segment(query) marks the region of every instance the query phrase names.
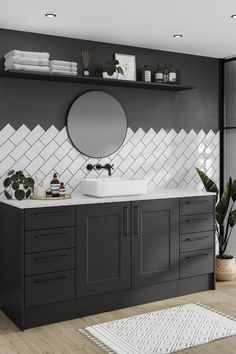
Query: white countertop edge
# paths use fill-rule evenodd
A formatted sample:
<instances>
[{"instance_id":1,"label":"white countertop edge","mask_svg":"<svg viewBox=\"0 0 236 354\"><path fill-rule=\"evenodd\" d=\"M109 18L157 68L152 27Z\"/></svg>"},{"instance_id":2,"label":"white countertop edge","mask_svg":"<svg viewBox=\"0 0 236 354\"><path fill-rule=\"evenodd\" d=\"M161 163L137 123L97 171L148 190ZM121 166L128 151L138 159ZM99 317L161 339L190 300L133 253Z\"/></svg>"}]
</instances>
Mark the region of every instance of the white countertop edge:
<instances>
[{"instance_id":1,"label":"white countertop edge","mask_svg":"<svg viewBox=\"0 0 236 354\"><path fill-rule=\"evenodd\" d=\"M183 198L188 197L199 197L204 196L215 195L215 193L208 192L202 191L194 191L181 189L175 188L177 189L159 189L152 191L146 193L142 195L122 196L108 197L100 197L102 198L87 196L80 193L73 193L71 199L61 200L35 200L29 199L20 201L14 200L9 200L4 197L3 196L0 200L2 203L22 209L63 206L67 206L93 204L109 203L131 201L133 201L159 199Z\"/></svg>"}]
</instances>

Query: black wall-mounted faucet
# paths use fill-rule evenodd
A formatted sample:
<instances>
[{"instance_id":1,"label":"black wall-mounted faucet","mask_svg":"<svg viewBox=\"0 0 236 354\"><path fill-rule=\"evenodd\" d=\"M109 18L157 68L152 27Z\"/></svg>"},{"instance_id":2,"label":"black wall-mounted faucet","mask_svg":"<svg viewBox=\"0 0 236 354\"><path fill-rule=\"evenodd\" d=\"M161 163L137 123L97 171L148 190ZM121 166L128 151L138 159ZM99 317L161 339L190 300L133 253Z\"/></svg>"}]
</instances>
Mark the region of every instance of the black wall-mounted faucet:
<instances>
[{"instance_id":1,"label":"black wall-mounted faucet","mask_svg":"<svg viewBox=\"0 0 236 354\"><path fill-rule=\"evenodd\" d=\"M96 168L97 170L106 169L108 171L108 175L111 176L111 170L114 169L114 164L112 164L112 165L108 163L104 165L99 164L95 165L89 164L87 166L87 170L91 171L92 170Z\"/></svg>"}]
</instances>

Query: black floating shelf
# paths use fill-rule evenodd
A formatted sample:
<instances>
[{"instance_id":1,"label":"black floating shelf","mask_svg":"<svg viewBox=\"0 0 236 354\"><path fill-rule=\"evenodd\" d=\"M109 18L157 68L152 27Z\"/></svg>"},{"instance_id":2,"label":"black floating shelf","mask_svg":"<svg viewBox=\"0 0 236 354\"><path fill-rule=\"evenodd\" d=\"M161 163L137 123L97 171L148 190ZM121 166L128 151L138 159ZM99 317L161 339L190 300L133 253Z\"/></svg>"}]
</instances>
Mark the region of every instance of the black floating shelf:
<instances>
[{"instance_id":1,"label":"black floating shelf","mask_svg":"<svg viewBox=\"0 0 236 354\"><path fill-rule=\"evenodd\" d=\"M139 81L122 80L114 79L106 79L98 77L71 76L50 74L39 73L11 72L5 72L0 72L0 77L12 78L27 79L35 80L54 81L63 82L78 83L98 85L116 86L121 87L135 88L156 90L177 91L191 90L197 87L191 86L187 86L176 84L171 84L151 83Z\"/></svg>"}]
</instances>

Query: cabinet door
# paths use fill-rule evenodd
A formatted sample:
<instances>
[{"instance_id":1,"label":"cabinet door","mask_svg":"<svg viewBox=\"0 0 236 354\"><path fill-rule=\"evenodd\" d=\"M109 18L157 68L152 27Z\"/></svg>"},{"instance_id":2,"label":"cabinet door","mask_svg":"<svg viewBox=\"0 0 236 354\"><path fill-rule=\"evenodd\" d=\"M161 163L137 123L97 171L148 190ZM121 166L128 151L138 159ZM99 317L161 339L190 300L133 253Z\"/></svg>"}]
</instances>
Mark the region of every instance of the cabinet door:
<instances>
[{"instance_id":1,"label":"cabinet door","mask_svg":"<svg viewBox=\"0 0 236 354\"><path fill-rule=\"evenodd\" d=\"M179 199L168 199L166 200L158 200L140 201L132 203L132 287L172 280L179 278Z\"/></svg>"},{"instance_id":2,"label":"cabinet door","mask_svg":"<svg viewBox=\"0 0 236 354\"><path fill-rule=\"evenodd\" d=\"M86 205L77 207L76 217L77 219L77 232L78 262L77 275L78 279L77 296L80 297L109 292L130 287L130 203L109 203L105 204Z\"/></svg>"}]
</instances>

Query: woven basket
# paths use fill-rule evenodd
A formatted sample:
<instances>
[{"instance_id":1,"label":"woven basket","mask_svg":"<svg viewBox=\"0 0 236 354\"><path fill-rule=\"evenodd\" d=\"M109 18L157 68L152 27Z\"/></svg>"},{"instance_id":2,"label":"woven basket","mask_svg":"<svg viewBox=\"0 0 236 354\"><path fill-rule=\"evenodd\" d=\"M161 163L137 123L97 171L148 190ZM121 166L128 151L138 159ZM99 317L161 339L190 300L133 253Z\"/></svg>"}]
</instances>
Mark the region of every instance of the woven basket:
<instances>
[{"instance_id":1,"label":"woven basket","mask_svg":"<svg viewBox=\"0 0 236 354\"><path fill-rule=\"evenodd\" d=\"M228 281L233 280L236 276L236 267L234 258L230 258L224 259L216 258L216 280L219 281Z\"/></svg>"}]
</instances>

